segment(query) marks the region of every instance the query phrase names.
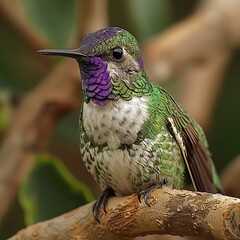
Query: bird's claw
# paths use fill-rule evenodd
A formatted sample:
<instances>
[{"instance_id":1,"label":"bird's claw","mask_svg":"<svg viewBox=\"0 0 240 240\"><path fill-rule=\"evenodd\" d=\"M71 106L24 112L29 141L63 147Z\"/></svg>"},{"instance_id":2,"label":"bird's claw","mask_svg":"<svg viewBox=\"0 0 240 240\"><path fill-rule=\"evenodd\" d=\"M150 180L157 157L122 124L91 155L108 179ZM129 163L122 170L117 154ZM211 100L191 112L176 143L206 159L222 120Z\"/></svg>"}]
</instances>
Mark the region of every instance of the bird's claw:
<instances>
[{"instance_id":1,"label":"bird's claw","mask_svg":"<svg viewBox=\"0 0 240 240\"><path fill-rule=\"evenodd\" d=\"M157 189L162 187L162 183L159 183L155 184L148 188L139 192L137 196L138 196L138 199L141 204L142 200L141 202L142 195L145 203L148 207L152 207L151 206L148 200L149 200L149 198L152 192Z\"/></svg>"},{"instance_id":2,"label":"bird's claw","mask_svg":"<svg viewBox=\"0 0 240 240\"><path fill-rule=\"evenodd\" d=\"M115 195L113 190L111 189L113 188L106 188L101 194L94 204L93 209L93 214L96 221L100 223L99 218L98 219L99 212L101 205L103 205L103 209L105 213L107 212L106 208L108 200L109 200L109 198Z\"/></svg>"},{"instance_id":3,"label":"bird's claw","mask_svg":"<svg viewBox=\"0 0 240 240\"><path fill-rule=\"evenodd\" d=\"M143 190L138 193L138 199L141 204L142 200L141 202L142 195L144 200L144 201L147 206L150 207L150 205L148 201L149 196L151 192L147 190L150 190L149 189L145 190Z\"/></svg>"}]
</instances>

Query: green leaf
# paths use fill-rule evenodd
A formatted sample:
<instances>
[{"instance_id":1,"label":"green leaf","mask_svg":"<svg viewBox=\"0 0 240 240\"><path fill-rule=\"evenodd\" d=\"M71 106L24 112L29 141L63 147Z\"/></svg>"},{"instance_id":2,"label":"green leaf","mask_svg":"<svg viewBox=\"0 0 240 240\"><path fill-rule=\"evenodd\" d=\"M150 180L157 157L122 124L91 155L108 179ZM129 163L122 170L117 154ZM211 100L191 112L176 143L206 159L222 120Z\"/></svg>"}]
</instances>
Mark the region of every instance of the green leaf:
<instances>
[{"instance_id":1,"label":"green leaf","mask_svg":"<svg viewBox=\"0 0 240 240\"><path fill-rule=\"evenodd\" d=\"M0 139L4 134L8 128L10 124L11 114L11 104L10 95L8 91L0 90Z\"/></svg>"},{"instance_id":2,"label":"green leaf","mask_svg":"<svg viewBox=\"0 0 240 240\"><path fill-rule=\"evenodd\" d=\"M73 0L50 1L48 0L21 0L22 5L26 15L30 21L33 26L41 33L41 35L46 37L50 43L54 45L54 47L66 47L69 42L73 36L76 25L78 5L77 7L77 1Z\"/></svg>"},{"instance_id":3,"label":"green leaf","mask_svg":"<svg viewBox=\"0 0 240 240\"><path fill-rule=\"evenodd\" d=\"M25 221L27 225L55 217L56 216L64 213L87 203L93 200L93 195L87 186L81 182L77 181L58 158L48 154L42 154L37 157L36 164L28 176L27 176L20 189L19 196L20 203L25 213Z\"/></svg>"},{"instance_id":4,"label":"green leaf","mask_svg":"<svg viewBox=\"0 0 240 240\"><path fill-rule=\"evenodd\" d=\"M140 41L149 37L161 31L167 27L170 23L172 23L173 16L172 15L171 3L167 0L151 0L151 4L147 1L143 0L131 0L133 1L128 1L129 6L131 15L134 22L134 27L140 29L138 38Z\"/></svg>"}]
</instances>

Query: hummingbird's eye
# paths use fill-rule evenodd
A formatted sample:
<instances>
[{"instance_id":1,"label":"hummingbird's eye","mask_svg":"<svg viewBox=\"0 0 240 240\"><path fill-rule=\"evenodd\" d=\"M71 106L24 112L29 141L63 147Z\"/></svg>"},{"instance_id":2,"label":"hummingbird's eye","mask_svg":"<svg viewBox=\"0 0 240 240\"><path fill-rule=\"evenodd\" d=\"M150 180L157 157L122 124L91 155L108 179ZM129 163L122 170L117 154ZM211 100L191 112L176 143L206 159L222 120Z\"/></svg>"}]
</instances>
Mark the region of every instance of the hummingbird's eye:
<instances>
[{"instance_id":1,"label":"hummingbird's eye","mask_svg":"<svg viewBox=\"0 0 240 240\"><path fill-rule=\"evenodd\" d=\"M114 59L119 61L120 60L123 58L123 49L121 48L116 48L112 50L112 55Z\"/></svg>"}]
</instances>

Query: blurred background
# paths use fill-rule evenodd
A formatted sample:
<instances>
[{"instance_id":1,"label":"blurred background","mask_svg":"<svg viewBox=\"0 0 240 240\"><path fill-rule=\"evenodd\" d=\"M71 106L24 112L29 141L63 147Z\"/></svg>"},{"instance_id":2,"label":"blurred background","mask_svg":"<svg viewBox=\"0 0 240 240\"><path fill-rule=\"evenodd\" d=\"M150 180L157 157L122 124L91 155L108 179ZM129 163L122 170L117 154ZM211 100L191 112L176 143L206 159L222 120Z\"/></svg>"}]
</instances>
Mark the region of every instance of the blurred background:
<instances>
[{"instance_id":1,"label":"blurred background","mask_svg":"<svg viewBox=\"0 0 240 240\"><path fill-rule=\"evenodd\" d=\"M117 0L113 1L101 0L0 0L0 200L0 239L5 239L28 224L53 217L95 199L100 192L94 181L83 165L79 151L79 141L78 120L82 97L79 71L76 63L72 60L42 56L36 53L37 50L48 48L76 48L87 33L109 26L117 26L127 29L139 40L147 72L152 80L162 85L196 118L205 130L216 167L222 178L223 185L229 195L240 196L236 185L239 181L240 161L239 155L240 151L240 53L238 49L240 44L240 31L237 25L240 20L240 4L235 0L225 1L175 0Z\"/></svg>"}]
</instances>

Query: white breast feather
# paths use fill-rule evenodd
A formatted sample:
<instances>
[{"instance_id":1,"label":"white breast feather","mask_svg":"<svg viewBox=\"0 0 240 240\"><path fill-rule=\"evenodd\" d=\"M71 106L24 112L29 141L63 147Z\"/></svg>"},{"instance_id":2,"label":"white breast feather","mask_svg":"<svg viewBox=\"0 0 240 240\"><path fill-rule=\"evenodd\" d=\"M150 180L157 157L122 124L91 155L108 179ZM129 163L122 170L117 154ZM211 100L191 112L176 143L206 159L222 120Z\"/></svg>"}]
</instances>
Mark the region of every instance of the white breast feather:
<instances>
[{"instance_id":1,"label":"white breast feather","mask_svg":"<svg viewBox=\"0 0 240 240\"><path fill-rule=\"evenodd\" d=\"M138 132L139 132L143 124L147 118L147 97L134 97L129 101L121 100L109 102L106 106L100 106L91 102L87 104L84 102L83 111L83 125L85 130L89 136L93 138L94 142L100 145L107 144L110 150L116 149L122 144L131 144L136 140Z\"/></svg>"},{"instance_id":2,"label":"white breast feather","mask_svg":"<svg viewBox=\"0 0 240 240\"><path fill-rule=\"evenodd\" d=\"M165 150L160 147L156 152L152 152L151 147L157 143L159 143L162 136L168 137L168 134L163 127L162 132L157 135L156 139L146 139L139 144L134 144L139 132L148 116L147 113L148 108L147 101L148 97L135 97L129 101L121 100L115 101L111 101L105 106L101 106L94 104L90 101L88 104L84 102L82 115L83 125L85 131L89 137L93 139L94 145L90 142L85 142L82 152L84 162L94 177L99 183L102 190L108 187L112 187L116 195L126 195L137 191L139 185L135 184L141 180L141 176L147 175L151 175L151 180L148 184L162 182L162 177L160 173L160 165L154 165L158 160L158 151L166 152L172 160L177 159L181 160L180 150L176 147L174 151ZM132 146L128 149L118 148L122 144L128 144ZM172 178L168 178L168 185L172 187L173 183ZM99 150L96 144L102 145L103 149ZM169 141L169 144L175 144L177 147L177 143ZM95 172L99 166L101 171Z\"/></svg>"}]
</instances>

